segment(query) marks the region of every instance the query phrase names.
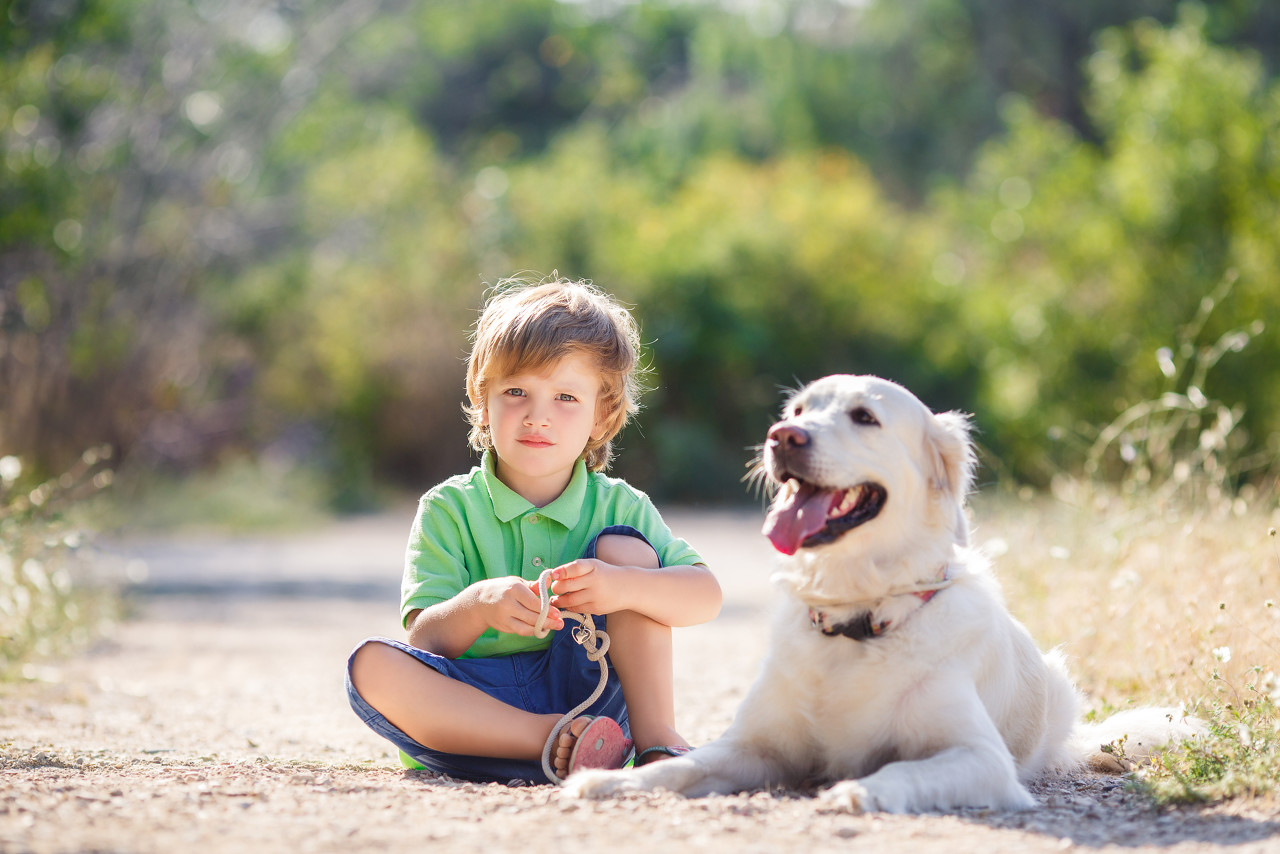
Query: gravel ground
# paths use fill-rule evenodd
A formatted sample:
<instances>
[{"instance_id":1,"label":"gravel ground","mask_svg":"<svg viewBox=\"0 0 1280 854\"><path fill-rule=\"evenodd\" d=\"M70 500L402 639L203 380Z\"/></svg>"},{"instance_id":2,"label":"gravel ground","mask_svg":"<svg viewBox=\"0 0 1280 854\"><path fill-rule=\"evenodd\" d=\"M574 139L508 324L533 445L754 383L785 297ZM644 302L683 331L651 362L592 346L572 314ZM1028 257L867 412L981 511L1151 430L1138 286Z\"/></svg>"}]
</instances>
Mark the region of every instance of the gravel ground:
<instances>
[{"instance_id":1,"label":"gravel ground","mask_svg":"<svg viewBox=\"0 0 1280 854\"><path fill-rule=\"evenodd\" d=\"M349 650L365 635L394 633L398 566L409 517L406 513L341 523L314 535L281 539L188 539L120 544L119 553L147 563L147 578L138 586L136 616L95 649L71 660L30 668L24 682L0 685L0 852L338 851L461 850L539 852L581 847L585 850L772 851L801 847L809 851L1026 852L1075 850L1280 852L1280 809L1269 803L1234 803L1208 809L1154 810L1126 790L1121 780L1089 776L1057 780L1032 788L1042 806L1019 814L972 810L955 816L857 816L827 811L807 792L768 792L690 800L663 793L599 802L569 801L552 788L476 785L400 770L389 748L358 723L346 704L341 671ZM724 613L711 624L677 632L677 691L680 727L697 744L714 738L726 727L755 670L764 648L769 566L754 514L670 513L669 522L707 555L727 592Z\"/></svg>"}]
</instances>

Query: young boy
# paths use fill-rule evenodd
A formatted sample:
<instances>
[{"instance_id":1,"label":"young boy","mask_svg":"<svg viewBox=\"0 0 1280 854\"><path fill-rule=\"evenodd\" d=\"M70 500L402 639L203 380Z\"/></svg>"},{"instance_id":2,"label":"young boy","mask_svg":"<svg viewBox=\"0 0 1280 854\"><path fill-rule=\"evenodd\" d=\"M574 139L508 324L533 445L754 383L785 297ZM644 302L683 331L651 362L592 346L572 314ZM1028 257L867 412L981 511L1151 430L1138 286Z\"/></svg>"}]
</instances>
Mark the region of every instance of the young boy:
<instances>
[{"instance_id":1,"label":"young boy","mask_svg":"<svg viewBox=\"0 0 1280 854\"><path fill-rule=\"evenodd\" d=\"M586 699L599 683L599 667L565 628L561 610L589 614L609 636L609 681L598 701L560 731L552 765L558 778L584 767L620 766L633 739L638 764L689 749L674 725L671 627L703 623L719 613L721 588L696 552L671 533L645 494L601 473L611 459L611 442L637 408L638 331L627 310L586 283L558 281L503 289L487 303L478 322L467 375L471 445L484 453L480 465L433 488L421 499L407 549L400 610L409 643L375 637L357 648L348 663L348 694L354 710L375 730L423 767L464 779L548 781L540 763L544 746L562 715ZM547 639L534 637L540 609L537 577L553 567Z\"/></svg>"}]
</instances>

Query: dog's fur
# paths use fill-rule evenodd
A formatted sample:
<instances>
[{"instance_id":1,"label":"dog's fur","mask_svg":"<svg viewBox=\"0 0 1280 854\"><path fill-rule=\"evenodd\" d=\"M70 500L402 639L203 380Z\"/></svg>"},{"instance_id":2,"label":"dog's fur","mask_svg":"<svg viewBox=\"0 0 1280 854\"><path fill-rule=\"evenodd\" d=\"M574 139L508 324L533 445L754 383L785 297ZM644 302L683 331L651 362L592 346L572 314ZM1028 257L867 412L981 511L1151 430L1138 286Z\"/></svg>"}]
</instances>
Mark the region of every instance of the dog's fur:
<instances>
[{"instance_id":1,"label":"dog's fur","mask_svg":"<svg viewBox=\"0 0 1280 854\"><path fill-rule=\"evenodd\" d=\"M1079 769L1121 770L1117 756L1099 748L1123 737L1126 756L1140 759L1153 747L1197 733L1197 724L1174 709L1136 709L1094 726L1077 724L1079 699L1058 652L1041 655L1025 628L1009 614L985 559L969 547L968 518L963 507L975 466L967 418L957 413L933 414L903 387L874 377L828 376L794 395L765 444L762 465L779 489L765 531L786 556L776 580L781 589L769 656L731 726L721 738L690 753L633 770L581 772L566 781L569 793L587 797L663 788L693 796L778 786L795 787L834 783L819 796L837 806L856 811L912 812L967 807L1026 808L1035 803L1022 783L1043 774ZM866 483L881 486L844 494L861 499L841 524L815 531L848 509L840 493ZM888 624L876 634L827 635L821 629ZM930 599L914 591L943 585Z\"/></svg>"}]
</instances>

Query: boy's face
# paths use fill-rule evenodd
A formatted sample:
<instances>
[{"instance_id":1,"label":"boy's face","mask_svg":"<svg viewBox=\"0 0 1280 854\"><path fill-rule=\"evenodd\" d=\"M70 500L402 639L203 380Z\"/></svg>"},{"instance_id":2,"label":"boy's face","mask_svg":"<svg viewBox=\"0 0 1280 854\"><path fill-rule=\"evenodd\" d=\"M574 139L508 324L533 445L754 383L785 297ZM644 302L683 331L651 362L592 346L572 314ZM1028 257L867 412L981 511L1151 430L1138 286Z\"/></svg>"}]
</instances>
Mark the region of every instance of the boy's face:
<instances>
[{"instance_id":1,"label":"boy's face","mask_svg":"<svg viewBox=\"0 0 1280 854\"><path fill-rule=\"evenodd\" d=\"M525 373L496 379L489 385L482 424L488 424L496 456L496 474L506 485L536 506L542 506L558 497L570 480L574 466L590 439L599 437L603 432L597 406L601 383L600 373L591 358L583 354L573 354L563 358L540 373Z\"/></svg>"}]
</instances>

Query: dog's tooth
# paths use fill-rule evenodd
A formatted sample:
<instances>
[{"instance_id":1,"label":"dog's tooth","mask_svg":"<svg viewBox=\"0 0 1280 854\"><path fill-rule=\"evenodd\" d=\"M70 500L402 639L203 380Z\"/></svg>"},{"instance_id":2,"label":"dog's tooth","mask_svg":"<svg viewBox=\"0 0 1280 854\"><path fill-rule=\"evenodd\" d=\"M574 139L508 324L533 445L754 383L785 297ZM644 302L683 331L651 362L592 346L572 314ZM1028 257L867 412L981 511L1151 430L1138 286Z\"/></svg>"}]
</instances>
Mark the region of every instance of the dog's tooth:
<instances>
[{"instance_id":1,"label":"dog's tooth","mask_svg":"<svg viewBox=\"0 0 1280 854\"><path fill-rule=\"evenodd\" d=\"M856 505L858 496L861 489L856 487L845 491L839 504L832 507L828 514L828 518L836 518L845 515Z\"/></svg>"},{"instance_id":2,"label":"dog's tooth","mask_svg":"<svg viewBox=\"0 0 1280 854\"><path fill-rule=\"evenodd\" d=\"M861 496L862 491L862 487L860 486L848 490L842 503L842 515L852 510L857 504Z\"/></svg>"}]
</instances>

